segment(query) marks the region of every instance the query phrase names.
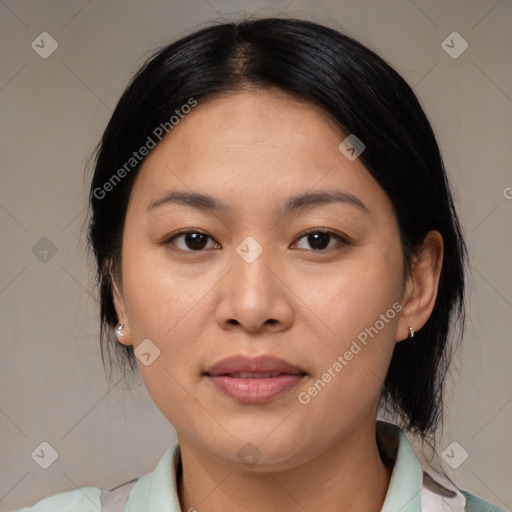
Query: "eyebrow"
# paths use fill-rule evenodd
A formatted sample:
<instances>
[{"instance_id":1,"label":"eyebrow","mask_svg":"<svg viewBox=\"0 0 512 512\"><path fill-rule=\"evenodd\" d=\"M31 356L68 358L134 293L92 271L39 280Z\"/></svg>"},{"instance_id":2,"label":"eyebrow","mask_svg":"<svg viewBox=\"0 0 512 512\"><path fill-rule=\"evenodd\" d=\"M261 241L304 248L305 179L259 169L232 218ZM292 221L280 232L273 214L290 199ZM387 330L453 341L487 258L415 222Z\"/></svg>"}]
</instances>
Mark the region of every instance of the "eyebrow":
<instances>
[{"instance_id":1,"label":"eyebrow","mask_svg":"<svg viewBox=\"0 0 512 512\"><path fill-rule=\"evenodd\" d=\"M348 192L334 189L336 190L325 190L309 192L288 198L285 203L280 213L287 214L320 206L336 203L341 203L351 205L366 213L370 213L368 207L358 198L354 195ZM232 210L228 205L212 197L204 194L182 191L170 191L163 196L152 201L145 211L151 211L163 205L172 204L179 204L193 207L199 210L226 213Z\"/></svg>"}]
</instances>

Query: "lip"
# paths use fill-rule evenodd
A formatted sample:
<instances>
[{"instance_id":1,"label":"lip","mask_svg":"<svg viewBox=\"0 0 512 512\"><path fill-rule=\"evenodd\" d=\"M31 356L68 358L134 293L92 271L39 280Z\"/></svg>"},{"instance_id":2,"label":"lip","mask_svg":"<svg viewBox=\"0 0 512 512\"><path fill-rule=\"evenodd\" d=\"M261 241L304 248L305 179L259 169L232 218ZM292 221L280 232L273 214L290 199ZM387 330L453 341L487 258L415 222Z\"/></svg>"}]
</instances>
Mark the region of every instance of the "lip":
<instances>
[{"instance_id":1,"label":"lip","mask_svg":"<svg viewBox=\"0 0 512 512\"><path fill-rule=\"evenodd\" d=\"M208 369L206 373L212 376L217 376L235 373L283 373L295 375L305 373L302 369L284 360L277 357L264 355L256 357L251 357L244 355L236 355L224 359L218 362Z\"/></svg>"},{"instance_id":2,"label":"lip","mask_svg":"<svg viewBox=\"0 0 512 512\"><path fill-rule=\"evenodd\" d=\"M255 358L243 355L238 355L221 360L210 368L204 374L214 386L218 390L239 402L258 403L269 401L286 390L295 386L303 379L306 374L302 369L288 362L273 356L260 356Z\"/></svg>"}]
</instances>

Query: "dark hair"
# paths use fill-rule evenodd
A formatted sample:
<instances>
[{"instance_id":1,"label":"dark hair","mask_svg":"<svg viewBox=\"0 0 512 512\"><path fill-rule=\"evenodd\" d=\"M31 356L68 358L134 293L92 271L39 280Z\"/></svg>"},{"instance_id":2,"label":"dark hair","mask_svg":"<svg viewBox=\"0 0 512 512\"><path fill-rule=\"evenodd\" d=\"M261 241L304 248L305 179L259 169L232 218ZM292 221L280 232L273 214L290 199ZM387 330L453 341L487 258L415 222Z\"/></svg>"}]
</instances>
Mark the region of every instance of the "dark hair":
<instances>
[{"instance_id":1,"label":"dark hair","mask_svg":"<svg viewBox=\"0 0 512 512\"><path fill-rule=\"evenodd\" d=\"M403 250L405 273L409 271L412 257L420 248L429 230L439 230L444 240L444 257L436 302L429 320L411 341L396 344L383 388L382 403L388 413L395 415L403 428L424 438L434 433L442 417L443 389L452 351L448 336L452 320L460 320L460 337L464 327L464 272L467 259L465 246L439 149L433 131L412 89L397 72L380 57L353 39L330 28L311 22L293 19L266 18L220 24L197 31L165 47L150 57L134 77L120 99L98 147L90 194L91 217L89 223L88 240L96 258L101 310L101 349L103 364L106 343L112 369L111 348L123 364L128 362L133 371L136 367L133 347L119 344L113 334L117 319L112 297L112 278L119 268L124 221L130 192L141 162L127 169L126 164L137 149L143 146L159 126L169 126L169 118L192 98L198 102L215 94L253 88L277 88L321 106L346 134L353 134L365 144L365 151L358 157L391 200L397 217ZM113 183L111 178L124 166L123 178Z\"/></svg>"}]
</instances>

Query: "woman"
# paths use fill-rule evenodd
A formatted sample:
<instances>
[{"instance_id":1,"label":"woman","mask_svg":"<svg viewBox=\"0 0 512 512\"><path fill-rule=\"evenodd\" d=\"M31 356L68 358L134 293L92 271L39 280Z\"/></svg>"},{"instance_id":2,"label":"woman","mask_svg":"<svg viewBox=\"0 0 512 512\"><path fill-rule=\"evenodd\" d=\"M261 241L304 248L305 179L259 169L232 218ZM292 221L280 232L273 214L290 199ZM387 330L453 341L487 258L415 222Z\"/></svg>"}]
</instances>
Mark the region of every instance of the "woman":
<instances>
[{"instance_id":1,"label":"woman","mask_svg":"<svg viewBox=\"0 0 512 512\"><path fill-rule=\"evenodd\" d=\"M439 149L428 121L410 87L386 62L357 42L324 26L291 19L261 19L213 26L187 36L156 53L136 75L121 98L102 138L91 188L89 240L97 261L101 303L102 348L138 368L151 396L177 432L178 442L168 449L154 471L109 491L88 487L51 496L25 511L126 511L130 512L307 510L411 512L501 510L465 491L418 459L403 431L433 440L442 418L443 384L451 353L449 334L453 319L462 324L466 251ZM380 410L395 424L376 420Z\"/></svg>"}]
</instances>

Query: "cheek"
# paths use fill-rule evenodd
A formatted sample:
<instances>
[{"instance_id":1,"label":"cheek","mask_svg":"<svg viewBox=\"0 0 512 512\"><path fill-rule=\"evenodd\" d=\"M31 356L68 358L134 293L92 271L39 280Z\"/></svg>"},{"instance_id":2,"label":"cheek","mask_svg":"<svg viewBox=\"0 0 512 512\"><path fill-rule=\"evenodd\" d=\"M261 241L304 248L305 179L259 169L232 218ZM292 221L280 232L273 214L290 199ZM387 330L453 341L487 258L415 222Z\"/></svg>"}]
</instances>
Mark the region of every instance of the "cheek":
<instances>
[{"instance_id":1,"label":"cheek","mask_svg":"<svg viewBox=\"0 0 512 512\"><path fill-rule=\"evenodd\" d=\"M170 265L162 251L149 248L132 250L128 244L123 266L123 283L125 292L126 304L134 350L145 340L149 339L157 347L158 355L149 365L145 365L142 360L137 359L139 372L150 395L157 406L165 415L170 422L177 427L182 427L182 411L193 409L194 415L206 421L201 415L201 411L191 399L191 378L201 359L199 344L207 320L212 312L206 311L207 303L204 297L214 282L199 272L195 278L182 268Z\"/></svg>"},{"instance_id":2,"label":"cheek","mask_svg":"<svg viewBox=\"0 0 512 512\"><path fill-rule=\"evenodd\" d=\"M127 311L134 350L145 340L149 339L157 348L159 355L148 367L141 360L136 359L140 374L151 396L160 409L170 414L190 406L190 395L184 390L183 385L188 390L195 371L199 372L199 362L201 361L200 342L208 320L214 314L209 310L208 293L216 281L197 269L194 276L185 268L170 265L162 251L142 250L127 251L130 257L125 258L123 281L125 293ZM173 424L180 418L168 418Z\"/></svg>"},{"instance_id":3,"label":"cheek","mask_svg":"<svg viewBox=\"0 0 512 512\"><path fill-rule=\"evenodd\" d=\"M130 250L128 245L123 266L123 280L127 305L127 310L135 345L141 338L152 338L171 343L178 332L180 337L188 332L190 334L200 326L202 316L197 314L201 307L201 299L211 286L208 276L203 275L197 267L193 273L183 266L172 265L163 248L143 248Z\"/></svg>"},{"instance_id":4,"label":"cheek","mask_svg":"<svg viewBox=\"0 0 512 512\"><path fill-rule=\"evenodd\" d=\"M338 346L355 339L358 334L376 323L384 313L386 317L385 328L379 329L388 332L388 327L396 323L396 312L392 305L400 299L402 286L402 268L400 248L390 244L385 246L385 250L369 247L357 251L354 256L342 260L337 264L328 267L323 275L316 273L304 274L303 278L296 280L300 296L326 327L327 337ZM392 308L388 315L385 313ZM320 287L319 282L323 283Z\"/></svg>"},{"instance_id":5,"label":"cheek","mask_svg":"<svg viewBox=\"0 0 512 512\"><path fill-rule=\"evenodd\" d=\"M316 419L311 423L305 422L304 429L312 428L310 435L314 435L315 424L321 423L326 438L336 437L340 430L350 429L368 414L372 415L379 399L394 348L398 313L402 306L398 302L401 281L389 277L391 273L389 267L380 269L378 264L359 273L354 272L341 273L329 282L327 293L310 308L325 312L322 319L332 332L330 337L315 346L316 372L308 382L308 387L296 391L302 393L297 399L306 414L314 415Z\"/></svg>"},{"instance_id":6,"label":"cheek","mask_svg":"<svg viewBox=\"0 0 512 512\"><path fill-rule=\"evenodd\" d=\"M321 292L317 291L307 303L310 310L317 313L330 336L322 338L315 348L316 374L310 384L315 388L309 388L308 394L327 424L339 424L340 415L346 415L348 411L357 416L373 403L380 393L394 348L398 315L401 308L399 301L401 295L402 279L401 249L390 244L385 251L371 249L360 251L357 258L347 258L336 272L330 271ZM312 286L316 276L303 281L302 293ZM334 408L327 406L334 403L341 405Z\"/></svg>"}]
</instances>

